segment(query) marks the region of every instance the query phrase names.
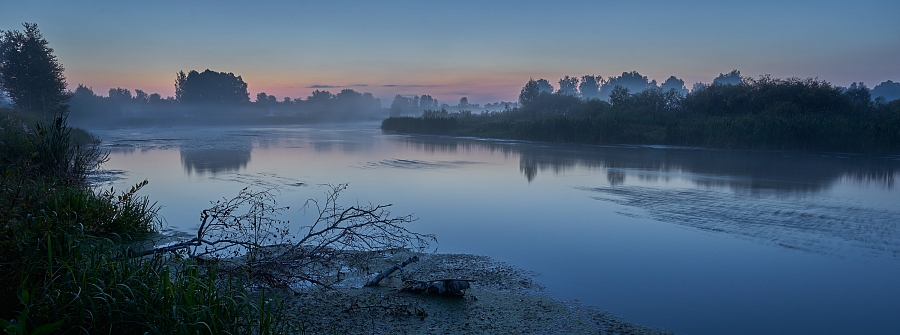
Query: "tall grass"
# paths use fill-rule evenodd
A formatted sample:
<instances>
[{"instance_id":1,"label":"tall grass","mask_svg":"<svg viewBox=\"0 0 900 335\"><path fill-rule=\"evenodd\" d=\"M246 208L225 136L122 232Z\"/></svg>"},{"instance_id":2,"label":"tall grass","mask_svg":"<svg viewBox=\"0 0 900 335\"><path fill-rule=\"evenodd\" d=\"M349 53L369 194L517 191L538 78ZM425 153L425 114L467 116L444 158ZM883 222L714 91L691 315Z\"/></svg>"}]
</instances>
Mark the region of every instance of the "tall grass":
<instances>
[{"instance_id":1,"label":"tall grass","mask_svg":"<svg viewBox=\"0 0 900 335\"><path fill-rule=\"evenodd\" d=\"M0 174L0 320L0 328L8 333L69 333L240 334L268 334L288 332L281 305L272 292L260 289L250 290L242 278L219 276L214 267L198 264L176 255L145 257L133 257L128 245L159 229L155 204L136 193L148 182L142 182L123 192L112 190L95 190L86 184L86 175L106 158L92 143L94 137L81 135L88 140L77 144L64 117L28 125L27 118L16 115L0 115Z\"/></svg>"}]
</instances>

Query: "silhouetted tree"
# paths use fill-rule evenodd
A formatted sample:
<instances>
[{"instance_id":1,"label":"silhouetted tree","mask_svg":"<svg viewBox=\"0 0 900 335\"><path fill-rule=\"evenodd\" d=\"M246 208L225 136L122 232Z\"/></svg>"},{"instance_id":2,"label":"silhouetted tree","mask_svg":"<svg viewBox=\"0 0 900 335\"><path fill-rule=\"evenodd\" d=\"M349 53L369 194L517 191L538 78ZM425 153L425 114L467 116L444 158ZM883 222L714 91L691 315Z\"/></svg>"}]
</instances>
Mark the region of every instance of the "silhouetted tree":
<instances>
[{"instance_id":1,"label":"silhouetted tree","mask_svg":"<svg viewBox=\"0 0 900 335\"><path fill-rule=\"evenodd\" d=\"M116 101L121 102L127 101L132 99L132 95L130 90L122 88L111 88L108 94L109 98Z\"/></svg>"},{"instance_id":2,"label":"silhouetted tree","mask_svg":"<svg viewBox=\"0 0 900 335\"><path fill-rule=\"evenodd\" d=\"M321 114L329 110L332 106L333 100L335 96L328 91L314 90L311 96L308 96L305 104L310 111Z\"/></svg>"},{"instance_id":3,"label":"silhouetted tree","mask_svg":"<svg viewBox=\"0 0 900 335\"><path fill-rule=\"evenodd\" d=\"M578 77L572 77L566 76L558 81L560 86L557 93L563 95L574 96L578 96L577 85L578 87Z\"/></svg>"},{"instance_id":4,"label":"silhouetted tree","mask_svg":"<svg viewBox=\"0 0 900 335\"><path fill-rule=\"evenodd\" d=\"M631 72L623 72L621 76L615 77L611 77L600 87L600 98L605 99L611 95L616 86L620 86L627 89L631 92L637 93L649 88L656 88L656 81L651 81L645 76L640 75L636 70Z\"/></svg>"},{"instance_id":5,"label":"silhouetted tree","mask_svg":"<svg viewBox=\"0 0 900 335\"><path fill-rule=\"evenodd\" d=\"M876 98L876 100L879 98L883 98L883 102L889 102L895 100L900 99L900 82L895 82L888 80L876 86L870 91L872 97Z\"/></svg>"},{"instance_id":6,"label":"silhouetted tree","mask_svg":"<svg viewBox=\"0 0 900 335\"><path fill-rule=\"evenodd\" d=\"M609 100L612 106L617 109L623 109L628 108L628 104L630 96L630 91L627 87L621 86L615 86L610 93Z\"/></svg>"},{"instance_id":7,"label":"silhouetted tree","mask_svg":"<svg viewBox=\"0 0 900 335\"><path fill-rule=\"evenodd\" d=\"M429 95L422 95L420 98L419 102L419 106L424 109L437 109L438 107L438 101L434 99Z\"/></svg>"},{"instance_id":8,"label":"silhouetted tree","mask_svg":"<svg viewBox=\"0 0 900 335\"><path fill-rule=\"evenodd\" d=\"M461 109L464 108L468 108L469 106L468 98L467 97L463 97L461 98L460 98L458 107Z\"/></svg>"},{"instance_id":9,"label":"silhouetted tree","mask_svg":"<svg viewBox=\"0 0 900 335\"><path fill-rule=\"evenodd\" d=\"M144 103L148 102L148 94L144 91L139 89L135 89L135 96L134 98L137 102Z\"/></svg>"},{"instance_id":10,"label":"silhouetted tree","mask_svg":"<svg viewBox=\"0 0 900 335\"><path fill-rule=\"evenodd\" d=\"M404 110L408 108L409 104L409 99L398 94L397 94L392 102L390 110L390 116L400 116Z\"/></svg>"},{"instance_id":11,"label":"silhouetted tree","mask_svg":"<svg viewBox=\"0 0 900 335\"><path fill-rule=\"evenodd\" d=\"M178 73L176 81L176 99L181 102L188 103L205 103L236 104L249 102L249 94L247 90L247 85L240 76L236 76L232 73L216 72L208 69L201 73L191 70L186 76L183 71Z\"/></svg>"},{"instance_id":12,"label":"silhouetted tree","mask_svg":"<svg viewBox=\"0 0 900 335\"><path fill-rule=\"evenodd\" d=\"M66 86L65 78L63 74L64 69L43 37L36 24L23 23L24 31L11 30L7 31L0 31L0 84L18 108L28 110L41 111L45 113L62 113L66 111L69 96L65 90Z\"/></svg>"},{"instance_id":13,"label":"silhouetted tree","mask_svg":"<svg viewBox=\"0 0 900 335\"><path fill-rule=\"evenodd\" d=\"M684 85L684 81L675 77L676 76L670 76L660 87L664 92L673 91L681 95L686 95L688 92Z\"/></svg>"},{"instance_id":14,"label":"silhouetted tree","mask_svg":"<svg viewBox=\"0 0 900 335\"><path fill-rule=\"evenodd\" d=\"M844 93L849 99L853 104L859 107L865 107L871 105L872 101L871 94L869 90L863 82L858 83L854 82Z\"/></svg>"},{"instance_id":15,"label":"silhouetted tree","mask_svg":"<svg viewBox=\"0 0 900 335\"><path fill-rule=\"evenodd\" d=\"M541 93L546 93L548 94L553 93L554 88L553 87L546 79L541 78L535 83L537 83L538 91Z\"/></svg>"},{"instance_id":16,"label":"silhouetted tree","mask_svg":"<svg viewBox=\"0 0 900 335\"><path fill-rule=\"evenodd\" d=\"M121 117L121 109L114 100L96 95L90 87L79 84L75 91L71 94L71 98L69 102L69 120L77 124L81 123L85 124L89 122L93 123L99 119L113 119Z\"/></svg>"},{"instance_id":17,"label":"silhouetted tree","mask_svg":"<svg viewBox=\"0 0 900 335\"><path fill-rule=\"evenodd\" d=\"M743 78L738 70L735 69L730 72L726 74L720 73L718 77L713 80L713 85L719 84L720 85L738 85L742 83Z\"/></svg>"},{"instance_id":18,"label":"silhouetted tree","mask_svg":"<svg viewBox=\"0 0 900 335\"><path fill-rule=\"evenodd\" d=\"M585 100L599 99L599 92L600 86L603 82L603 78L598 76L590 75L586 75L581 78L581 82L579 85L579 90L582 98Z\"/></svg>"},{"instance_id":19,"label":"silhouetted tree","mask_svg":"<svg viewBox=\"0 0 900 335\"><path fill-rule=\"evenodd\" d=\"M536 100L540 93L540 89L536 80L530 79L523 88L520 93L519 98L519 103L524 107L529 105Z\"/></svg>"},{"instance_id":20,"label":"silhouetted tree","mask_svg":"<svg viewBox=\"0 0 900 335\"><path fill-rule=\"evenodd\" d=\"M691 93L697 92L704 89L704 88L708 86L708 85L701 82L697 82L699 83L696 83L692 86Z\"/></svg>"}]
</instances>

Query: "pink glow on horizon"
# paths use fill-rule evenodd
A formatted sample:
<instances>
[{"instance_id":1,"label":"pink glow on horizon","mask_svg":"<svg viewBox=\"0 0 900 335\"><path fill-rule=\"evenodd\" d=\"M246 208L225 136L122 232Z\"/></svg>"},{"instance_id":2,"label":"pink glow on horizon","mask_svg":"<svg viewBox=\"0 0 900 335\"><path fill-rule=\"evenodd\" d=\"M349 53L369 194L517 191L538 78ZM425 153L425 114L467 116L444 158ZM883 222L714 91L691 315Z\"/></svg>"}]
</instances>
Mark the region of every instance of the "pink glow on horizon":
<instances>
[{"instance_id":1,"label":"pink glow on horizon","mask_svg":"<svg viewBox=\"0 0 900 335\"><path fill-rule=\"evenodd\" d=\"M527 76L516 77L492 76L483 74L479 76L449 75L436 76L439 80L420 80L401 78L396 81L387 81L372 79L365 81L354 81L339 77L329 80L322 76L310 76L314 78L289 78L285 76L245 75L235 72L247 83L251 101L255 101L256 94L262 92L276 96L280 102L285 97L306 99L316 90L328 91L336 95L343 89L352 89L361 93L371 93L382 100L383 105L389 106L394 95L398 94L406 96L417 95L430 95L443 103L454 105L465 95L472 103L489 103L503 101L516 101L521 87L529 80ZM106 96L111 88L127 88L133 93L139 88L148 94L159 93L163 98L174 96L175 70L170 74L142 73L121 73L66 71L68 89L74 91L80 83L93 89L96 95ZM315 87L315 85L322 85L330 87Z\"/></svg>"}]
</instances>

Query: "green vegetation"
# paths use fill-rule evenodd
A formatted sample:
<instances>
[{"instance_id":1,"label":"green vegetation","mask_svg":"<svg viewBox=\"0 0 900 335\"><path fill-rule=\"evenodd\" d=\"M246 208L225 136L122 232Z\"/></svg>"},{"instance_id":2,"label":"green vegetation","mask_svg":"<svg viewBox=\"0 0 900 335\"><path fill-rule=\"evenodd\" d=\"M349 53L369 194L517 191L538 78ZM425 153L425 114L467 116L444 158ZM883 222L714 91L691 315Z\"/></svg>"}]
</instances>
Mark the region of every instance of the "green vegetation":
<instances>
[{"instance_id":1,"label":"green vegetation","mask_svg":"<svg viewBox=\"0 0 900 335\"><path fill-rule=\"evenodd\" d=\"M279 304L266 290L250 291L240 278L218 275L214 267L203 265L177 255L133 257L127 248L159 229L155 206L147 198L135 195L147 182L141 183L124 192L93 190L85 181L86 176L105 158L93 145L75 143L63 117L29 126L19 114L5 110L0 123L0 166L3 176L0 180L0 299L0 325L7 333L32 334L53 332L68 333L231 333L235 334L284 332L285 326Z\"/></svg>"},{"instance_id":2,"label":"green vegetation","mask_svg":"<svg viewBox=\"0 0 900 335\"><path fill-rule=\"evenodd\" d=\"M87 333L127 334L140 333L167 334L261 334L284 333L287 325L278 300L266 289L249 290L246 277L236 273L225 275L217 273L215 265L203 264L177 253L137 256L128 246L141 247L160 227L154 203L136 194L147 182L143 182L124 192L93 189L86 179L107 157L97 146L99 141L88 132L67 127L68 96L61 67L35 24L24 24L25 31L0 31L0 82L15 104L16 109L0 108L0 307L0 329L7 334Z\"/></svg>"},{"instance_id":3,"label":"green vegetation","mask_svg":"<svg viewBox=\"0 0 900 335\"><path fill-rule=\"evenodd\" d=\"M48 42L44 39L36 24L24 23L24 31L11 30L7 31L0 31L0 86L10 97L19 109L31 111L41 111L50 115L64 112L68 109L66 103L69 98L65 91L66 85L62 66L53 54L53 49L48 46Z\"/></svg>"},{"instance_id":4,"label":"green vegetation","mask_svg":"<svg viewBox=\"0 0 900 335\"><path fill-rule=\"evenodd\" d=\"M673 89L665 90L654 86L634 93L619 85L612 89L607 100L592 99L582 100L567 90L551 93L540 89L540 81L531 81L523 88L519 107L500 112L475 114L468 112L425 111L421 117L393 117L383 121L381 129L406 133L485 137L540 141L600 144L648 144L743 149L850 152L863 153L900 153L900 99L885 104L883 99L873 102L869 91L862 85L844 89L813 79L780 79L764 76L757 79L744 79L735 84L698 85L693 92L685 94Z\"/></svg>"}]
</instances>

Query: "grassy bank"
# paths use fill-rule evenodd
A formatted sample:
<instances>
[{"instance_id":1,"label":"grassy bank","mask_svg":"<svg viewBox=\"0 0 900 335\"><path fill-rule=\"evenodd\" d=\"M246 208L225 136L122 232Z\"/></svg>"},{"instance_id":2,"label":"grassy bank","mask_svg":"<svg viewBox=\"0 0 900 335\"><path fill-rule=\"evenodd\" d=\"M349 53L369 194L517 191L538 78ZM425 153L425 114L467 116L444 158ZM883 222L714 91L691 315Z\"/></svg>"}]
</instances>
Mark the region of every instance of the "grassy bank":
<instances>
[{"instance_id":1,"label":"grassy bank","mask_svg":"<svg viewBox=\"0 0 900 335\"><path fill-rule=\"evenodd\" d=\"M827 83L808 80L777 80L766 77L738 85L713 85L684 96L652 89L633 94L624 89L615 91L609 102L598 100L582 101L575 97L544 93L522 107L496 113L448 113L444 111L426 111L421 117L393 117L383 121L381 129L405 133L481 137L539 141L596 144L647 144L738 149L847 152L874 154L900 154L900 99L887 103L872 103L867 92L843 92Z\"/></svg>"},{"instance_id":2,"label":"grassy bank","mask_svg":"<svg viewBox=\"0 0 900 335\"><path fill-rule=\"evenodd\" d=\"M131 257L128 246L141 241L160 228L155 206L147 198L136 195L145 182L122 192L111 190L96 190L87 184L86 178L106 157L96 148L96 140L86 132L67 127L65 117L44 120L34 115L5 110L0 114L0 264L0 328L12 334L69 333L174 333L178 334L215 333L276 333L284 330L279 303L267 297L266 291L250 291L236 278L221 278L213 269L176 256Z\"/></svg>"}]
</instances>

